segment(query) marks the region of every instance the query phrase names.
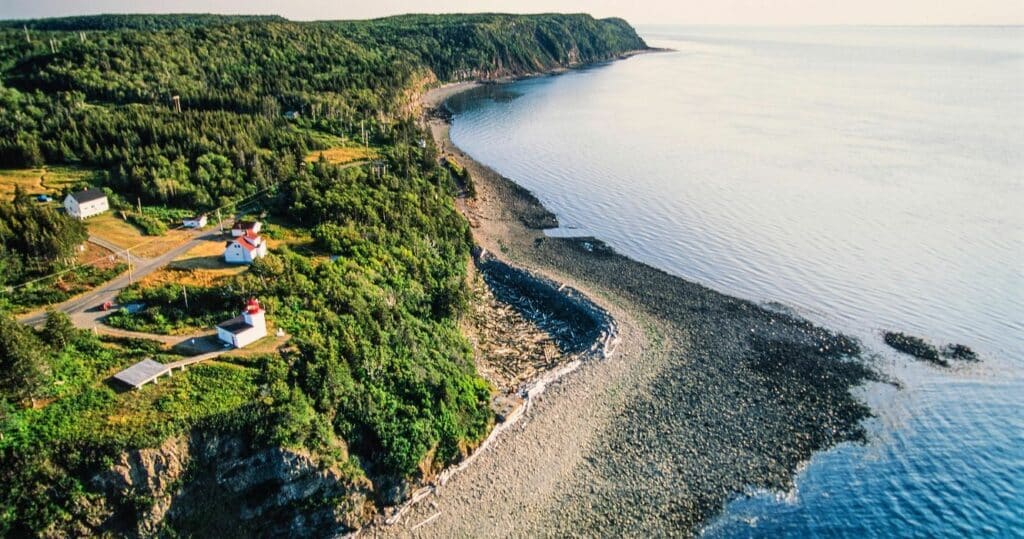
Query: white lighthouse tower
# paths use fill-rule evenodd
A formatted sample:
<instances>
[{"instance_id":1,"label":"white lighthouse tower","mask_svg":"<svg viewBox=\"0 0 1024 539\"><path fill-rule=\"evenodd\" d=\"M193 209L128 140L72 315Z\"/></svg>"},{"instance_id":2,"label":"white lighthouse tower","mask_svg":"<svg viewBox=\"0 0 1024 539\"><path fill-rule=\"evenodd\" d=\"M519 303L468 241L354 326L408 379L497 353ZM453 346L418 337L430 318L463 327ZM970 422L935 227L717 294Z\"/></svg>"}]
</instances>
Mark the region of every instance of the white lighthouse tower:
<instances>
[{"instance_id":1,"label":"white lighthouse tower","mask_svg":"<svg viewBox=\"0 0 1024 539\"><path fill-rule=\"evenodd\" d=\"M237 348L241 348L266 336L267 334L265 312L256 298L250 298L240 316L222 323L217 326L219 340Z\"/></svg>"}]
</instances>

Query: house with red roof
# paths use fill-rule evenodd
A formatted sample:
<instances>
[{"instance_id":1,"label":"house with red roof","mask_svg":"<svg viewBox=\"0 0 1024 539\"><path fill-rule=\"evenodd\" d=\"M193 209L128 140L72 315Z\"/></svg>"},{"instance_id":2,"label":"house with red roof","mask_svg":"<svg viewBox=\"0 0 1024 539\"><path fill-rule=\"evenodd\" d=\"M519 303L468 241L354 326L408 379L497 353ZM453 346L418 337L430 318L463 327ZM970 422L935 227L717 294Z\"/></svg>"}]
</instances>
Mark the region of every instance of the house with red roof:
<instances>
[{"instance_id":1,"label":"house with red roof","mask_svg":"<svg viewBox=\"0 0 1024 539\"><path fill-rule=\"evenodd\" d=\"M259 221L250 221L238 220L233 225L231 231L233 237L238 237L250 234L259 235L263 224Z\"/></svg>"},{"instance_id":2,"label":"house with red roof","mask_svg":"<svg viewBox=\"0 0 1024 539\"><path fill-rule=\"evenodd\" d=\"M245 264L251 264L257 259L267 255L267 247L265 239L257 234L249 232L227 242L224 253L224 259L226 263Z\"/></svg>"}]
</instances>

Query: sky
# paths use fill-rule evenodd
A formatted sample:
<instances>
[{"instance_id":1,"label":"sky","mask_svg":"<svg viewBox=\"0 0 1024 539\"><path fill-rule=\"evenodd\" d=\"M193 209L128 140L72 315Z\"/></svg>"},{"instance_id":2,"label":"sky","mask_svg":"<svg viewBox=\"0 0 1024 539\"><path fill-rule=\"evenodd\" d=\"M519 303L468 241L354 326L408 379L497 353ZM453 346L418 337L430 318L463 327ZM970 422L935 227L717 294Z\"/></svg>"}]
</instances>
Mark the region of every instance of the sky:
<instances>
[{"instance_id":1,"label":"sky","mask_svg":"<svg viewBox=\"0 0 1024 539\"><path fill-rule=\"evenodd\" d=\"M277 14L294 20L370 18L405 13L502 12L532 13L539 12L586 12L598 17L620 16L635 24L741 24L764 25L839 24L877 24L888 25L913 24L1024 24L1024 0L592 0L321 0L0 0L0 19L30 18L105 13L222 13Z\"/></svg>"}]
</instances>

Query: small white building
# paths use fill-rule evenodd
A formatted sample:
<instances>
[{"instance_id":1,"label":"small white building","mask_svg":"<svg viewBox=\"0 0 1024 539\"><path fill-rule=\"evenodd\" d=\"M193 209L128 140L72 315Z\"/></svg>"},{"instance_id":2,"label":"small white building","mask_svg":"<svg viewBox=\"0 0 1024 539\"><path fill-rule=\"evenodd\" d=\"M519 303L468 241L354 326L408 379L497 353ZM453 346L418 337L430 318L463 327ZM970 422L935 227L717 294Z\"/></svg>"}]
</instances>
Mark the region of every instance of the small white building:
<instances>
[{"instance_id":1,"label":"small white building","mask_svg":"<svg viewBox=\"0 0 1024 539\"><path fill-rule=\"evenodd\" d=\"M225 249L224 256L225 262L230 263L252 264L256 259L267 255L267 245L265 240L260 236L253 234L248 234L238 237L228 242Z\"/></svg>"},{"instance_id":2,"label":"small white building","mask_svg":"<svg viewBox=\"0 0 1024 539\"><path fill-rule=\"evenodd\" d=\"M241 348L262 338L267 335L265 312L255 298L250 298L247 303L245 310L237 317L218 324L217 329L219 340L236 348Z\"/></svg>"},{"instance_id":3,"label":"small white building","mask_svg":"<svg viewBox=\"0 0 1024 539\"><path fill-rule=\"evenodd\" d=\"M187 228L191 228L198 229L207 226L208 218L206 214L200 214L200 215L187 218L183 220L183 226Z\"/></svg>"},{"instance_id":4,"label":"small white building","mask_svg":"<svg viewBox=\"0 0 1024 539\"><path fill-rule=\"evenodd\" d=\"M88 189L70 194L66 196L63 203L64 207L69 215L77 219L85 219L109 210L109 204L107 196L103 190L91 187Z\"/></svg>"},{"instance_id":5,"label":"small white building","mask_svg":"<svg viewBox=\"0 0 1024 539\"><path fill-rule=\"evenodd\" d=\"M254 235L258 235L263 227L260 221L237 221L233 224L231 232L233 237L238 237L249 234Z\"/></svg>"}]
</instances>

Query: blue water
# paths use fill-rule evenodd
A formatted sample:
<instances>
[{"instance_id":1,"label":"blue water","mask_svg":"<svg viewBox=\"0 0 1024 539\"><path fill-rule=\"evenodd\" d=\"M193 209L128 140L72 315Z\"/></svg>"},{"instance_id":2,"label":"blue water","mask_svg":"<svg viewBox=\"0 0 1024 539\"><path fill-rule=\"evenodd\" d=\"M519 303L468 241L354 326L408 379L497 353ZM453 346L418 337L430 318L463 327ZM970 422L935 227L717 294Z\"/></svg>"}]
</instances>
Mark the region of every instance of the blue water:
<instances>
[{"instance_id":1,"label":"blue water","mask_svg":"<svg viewBox=\"0 0 1024 539\"><path fill-rule=\"evenodd\" d=\"M1024 536L1024 28L676 28L641 29L650 44L675 49L581 71L483 90L456 100L452 140L471 155L535 192L563 224L553 235L595 235L627 255L721 291L759 301L781 303L815 321L859 337L904 388L873 385L857 391L874 409L869 445L846 445L818 455L799 473L793 493L751 492L738 498L703 531L707 537L788 536ZM961 342L982 353L983 363L944 370L913 361L886 348L878 335L883 328L907 331L938 343Z\"/></svg>"}]
</instances>

